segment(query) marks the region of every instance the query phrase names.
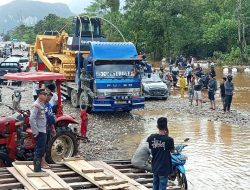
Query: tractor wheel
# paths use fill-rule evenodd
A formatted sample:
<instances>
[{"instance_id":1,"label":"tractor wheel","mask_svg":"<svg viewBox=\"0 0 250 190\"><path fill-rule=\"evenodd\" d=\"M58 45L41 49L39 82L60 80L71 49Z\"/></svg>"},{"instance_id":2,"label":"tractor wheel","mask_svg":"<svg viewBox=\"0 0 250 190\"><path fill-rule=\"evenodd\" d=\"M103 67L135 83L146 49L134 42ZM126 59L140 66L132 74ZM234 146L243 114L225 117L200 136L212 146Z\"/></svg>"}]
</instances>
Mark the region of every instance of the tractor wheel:
<instances>
[{"instance_id":1,"label":"tractor wheel","mask_svg":"<svg viewBox=\"0 0 250 190\"><path fill-rule=\"evenodd\" d=\"M79 100L77 91L74 89L72 89L71 92L71 103L73 107L77 108L79 105Z\"/></svg>"},{"instance_id":2,"label":"tractor wheel","mask_svg":"<svg viewBox=\"0 0 250 190\"><path fill-rule=\"evenodd\" d=\"M62 162L64 158L68 158L72 157L77 154L78 149L78 145L76 136L70 131L61 131L57 133L56 136L51 138L48 144L48 147L46 155L46 159L48 162L49 163L58 163Z\"/></svg>"}]
</instances>

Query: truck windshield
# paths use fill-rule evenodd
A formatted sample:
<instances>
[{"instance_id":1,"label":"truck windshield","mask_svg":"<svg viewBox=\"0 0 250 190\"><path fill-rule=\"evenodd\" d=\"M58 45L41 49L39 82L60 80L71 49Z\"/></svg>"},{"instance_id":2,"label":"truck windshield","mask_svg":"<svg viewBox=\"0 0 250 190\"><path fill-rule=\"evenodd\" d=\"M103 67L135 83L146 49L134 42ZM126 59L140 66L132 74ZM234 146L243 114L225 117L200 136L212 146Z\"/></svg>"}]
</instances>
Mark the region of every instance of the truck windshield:
<instances>
[{"instance_id":1,"label":"truck windshield","mask_svg":"<svg viewBox=\"0 0 250 190\"><path fill-rule=\"evenodd\" d=\"M135 67L134 62L128 61L106 61L104 62L95 62L95 72L96 78L134 78L135 76Z\"/></svg>"}]
</instances>

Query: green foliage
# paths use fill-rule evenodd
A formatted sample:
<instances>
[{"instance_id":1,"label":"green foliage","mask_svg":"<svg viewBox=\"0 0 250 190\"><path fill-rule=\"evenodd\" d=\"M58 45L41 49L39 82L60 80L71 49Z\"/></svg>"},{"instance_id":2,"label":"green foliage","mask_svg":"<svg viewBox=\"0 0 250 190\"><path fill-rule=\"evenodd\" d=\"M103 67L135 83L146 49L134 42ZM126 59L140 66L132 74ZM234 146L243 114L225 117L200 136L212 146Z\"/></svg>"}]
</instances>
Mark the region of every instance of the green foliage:
<instances>
[{"instance_id":1,"label":"green foliage","mask_svg":"<svg viewBox=\"0 0 250 190\"><path fill-rule=\"evenodd\" d=\"M147 53L152 58L158 60L162 58L162 56L175 57L181 54L187 57L192 56L199 58L205 58L212 57L220 60L224 63L238 64L249 59L250 45L250 1L248 0L160 0L126 0L125 6L123 10L119 12L120 0L94 0L90 6L86 8L83 15L98 16L102 17L112 22L121 32L127 41L133 42L136 46L138 51ZM20 26L10 33L10 37L34 42L35 34L41 34L46 30L58 30L63 29L70 34L72 33L72 18L65 19L52 14L50 14L33 27ZM124 41L119 32L109 23L103 21L103 30L109 41ZM241 1L241 6L239 6L239 1ZM241 32L241 36L239 38L239 32Z\"/></svg>"}]
</instances>

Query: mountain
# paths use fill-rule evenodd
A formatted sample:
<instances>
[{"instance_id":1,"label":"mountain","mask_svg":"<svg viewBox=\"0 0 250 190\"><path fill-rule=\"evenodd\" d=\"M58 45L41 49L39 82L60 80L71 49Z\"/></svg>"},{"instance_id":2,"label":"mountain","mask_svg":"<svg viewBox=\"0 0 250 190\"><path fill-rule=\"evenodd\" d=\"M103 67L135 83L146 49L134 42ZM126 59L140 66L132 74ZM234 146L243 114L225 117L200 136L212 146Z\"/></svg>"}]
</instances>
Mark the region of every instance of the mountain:
<instances>
[{"instance_id":1,"label":"mountain","mask_svg":"<svg viewBox=\"0 0 250 190\"><path fill-rule=\"evenodd\" d=\"M16 0L2 6L0 6L0 33L5 32L6 32L11 29L22 24L24 24L27 26L31 26L35 25L38 21L43 19L46 16L51 13L61 17L69 17L74 15L66 4L60 3L48 3L36 1L22 0Z\"/></svg>"}]
</instances>

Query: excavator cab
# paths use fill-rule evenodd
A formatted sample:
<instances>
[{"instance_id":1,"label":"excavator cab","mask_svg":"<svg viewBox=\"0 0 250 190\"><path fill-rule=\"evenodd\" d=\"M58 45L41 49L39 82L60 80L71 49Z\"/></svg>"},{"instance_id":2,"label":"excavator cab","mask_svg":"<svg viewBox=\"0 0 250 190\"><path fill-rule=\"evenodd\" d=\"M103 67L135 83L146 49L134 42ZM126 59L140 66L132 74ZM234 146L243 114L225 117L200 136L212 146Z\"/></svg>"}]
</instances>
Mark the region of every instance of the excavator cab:
<instances>
[{"instance_id":1,"label":"excavator cab","mask_svg":"<svg viewBox=\"0 0 250 190\"><path fill-rule=\"evenodd\" d=\"M69 50L78 51L80 47L80 52L81 51L89 51L90 49L89 42L93 41L106 42L107 40L103 34L102 35L101 28L102 22L100 18L91 18L84 16L82 17L74 17L73 22L73 36L68 38L67 47ZM80 46L79 45L80 42Z\"/></svg>"},{"instance_id":2,"label":"excavator cab","mask_svg":"<svg viewBox=\"0 0 250 190\"><path fill-rule=\"evenodd\" d=\"M96 38L104 37L101 32L101 20L100 18L96 18L80 17L75 17L73 21L74 27L74 36L77 37L81 36L82 37L87 37L92 38L92 35L95 39Z\"/></svg>"}]
</instances>

